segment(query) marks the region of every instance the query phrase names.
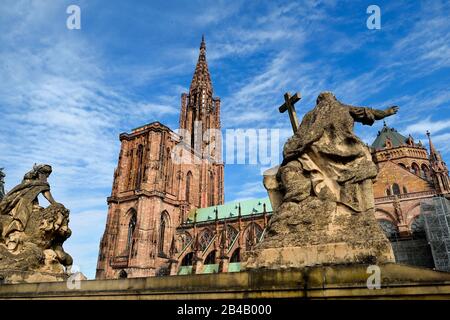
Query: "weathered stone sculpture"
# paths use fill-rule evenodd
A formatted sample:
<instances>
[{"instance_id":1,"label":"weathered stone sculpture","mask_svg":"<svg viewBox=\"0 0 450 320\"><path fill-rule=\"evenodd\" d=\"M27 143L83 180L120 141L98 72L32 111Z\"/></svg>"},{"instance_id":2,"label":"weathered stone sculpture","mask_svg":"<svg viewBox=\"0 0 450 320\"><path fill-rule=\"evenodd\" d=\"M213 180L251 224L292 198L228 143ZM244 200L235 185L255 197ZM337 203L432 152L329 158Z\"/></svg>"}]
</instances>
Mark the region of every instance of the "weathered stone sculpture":
<instances>
[{"instance_id":1,"label":"weathered stone sculpture","mask_svg":"<svg viewBox=\"0 0 450 320\"><path fill-rule=\"evenodd\" d=\"M4 282L24 282L64 280L67 276L73 263L71 256L64 251L62 247L64 241L72 234L68 226L69 218L69 211L63 205L56 202L52 197L47 179L53 170L50 165L35 165L32 170L25 175L22 183L9 191L0 203L0 275ZM39 207L38 197L41 193L51 204L46 208Z\"/></svg>"},{"instance_id":2,"label":"weathered stone sculpture","mask_svg":"<svg viewBox=\"0 0 450 320\"><path fill-rule=\"evenodd\" d=\"M265 175L264 183L269 192L274 209L274 213L270 221L264 238L253 253L249 253L245 269L299 267L326 264L395 262L391 246L374 217L374 200L371 180L377 176L377 169L371 158L369 148L352 132L355 121L371 126L375 121L396 113L399 107L391 107L383 111L369 108L345 105L338 101L332 93L325 92L318 95L316 107L305 115L297 131L285 144L283 154L284 160L275 175Z\"/></svg>"},{"instance_id":3,"label":"weathered stone sculpture","mask_svg":"<svg viewBox=\"0 0 450 320\"><path fill-rule=\"evenodd\" d=\"M0 168L0 201L2 200L5 194L4 183L4 179L6 175L4 174L3 169L4 168Z\"/></svg>"}]
</instances>

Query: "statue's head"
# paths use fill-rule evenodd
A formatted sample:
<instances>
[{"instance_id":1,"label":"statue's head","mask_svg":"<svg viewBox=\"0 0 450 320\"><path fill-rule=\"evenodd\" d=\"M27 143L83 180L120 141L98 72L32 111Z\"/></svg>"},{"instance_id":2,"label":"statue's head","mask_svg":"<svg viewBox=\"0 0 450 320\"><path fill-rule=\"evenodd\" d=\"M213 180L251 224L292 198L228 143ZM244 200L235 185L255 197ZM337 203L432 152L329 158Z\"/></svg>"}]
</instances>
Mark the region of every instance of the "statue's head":
<instances>
[{"instance_id":1,"label":"statue's head","mask_svg":"<svg viewBox=\"0 0 450 320\"><path fill-rule=\"evenodd\" d=\"M332 92L324 91L326 92L321 92L318 97L316 101L316 104L318 104L323 101L329 101L336 100L336 98Z\"/></svg>"},{"instance_id":2,"label":"statue's head","mask_svg":"<svg viewBox=\"0 0 450 320\"><path fill-rule=\"evenodd\" d=\"M4 168L0 168L0 181L4 181L2 180L4 179L6 175L3 171Z\"/></svg>"},{"instance_id":3,"label":"statue's head","mask_svg":"<svg viewBox=\"0 0 450 320\"><path fill-rule=\"evenodd\" d=\"M35 180L39 179L46 178L50 175L52 171L52 167L50 165L44 164L38 164L40 165L35 164L32 170L25 174L24 179L25 180Z\"/></svg>"}]
</instances>

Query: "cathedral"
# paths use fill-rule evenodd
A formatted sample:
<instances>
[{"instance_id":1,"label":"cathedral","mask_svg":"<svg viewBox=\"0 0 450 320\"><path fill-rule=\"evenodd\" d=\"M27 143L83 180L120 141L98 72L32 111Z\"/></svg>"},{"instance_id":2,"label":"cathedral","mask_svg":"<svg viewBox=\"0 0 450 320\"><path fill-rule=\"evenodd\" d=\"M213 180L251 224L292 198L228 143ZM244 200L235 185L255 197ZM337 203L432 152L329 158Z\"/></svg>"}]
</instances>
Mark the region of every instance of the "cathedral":
<instances>
[{"instance_id":1,"label":"cathedral","mask_svg":"<svg viewBox=\"0 0 450 320\"><path fill-rule=\"evenodd\" d=\"M215 97L206 59L206 45L202 37L198 59L188 93L182 93L178 133L158 122L150 123L120 135L121 147L117 166L115 170L111 196L107 198L108 212L106 226L100 245L96 275L96 279L105 279L240 271L241 261L244 252L253 250L254 246L263 238L266 226L272 214L272 209L269 198L224 203L224 165L221 159L221 148L219 139L211 139L207 142L197 138L212 130L220 130L220 98ZM393 245L397 260L433 268L431 254L424 237L424 224L421 214L420 205L423 200L439 195L450 195L450 183L447 166L434 146L428 131L429 151L420 141L416 143L412 136L405 137L385 123L372 145L368 147L379 170L374 186L374 193L377 219ZM414 240L414 252L429 258L415 263L412 258L403 258L400 254L407 243L410 247ZM175 156L188 157L192 161L175 161Z\"/></svg>"}]
</instances>

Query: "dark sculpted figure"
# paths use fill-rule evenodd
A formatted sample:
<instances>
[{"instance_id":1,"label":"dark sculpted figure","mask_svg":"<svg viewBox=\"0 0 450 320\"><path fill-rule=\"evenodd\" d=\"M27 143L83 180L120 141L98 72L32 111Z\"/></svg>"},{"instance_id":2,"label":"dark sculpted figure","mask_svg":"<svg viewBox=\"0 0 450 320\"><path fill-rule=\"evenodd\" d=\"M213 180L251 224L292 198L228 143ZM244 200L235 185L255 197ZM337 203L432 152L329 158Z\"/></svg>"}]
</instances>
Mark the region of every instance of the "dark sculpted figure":
<instances>
[{"instance_id":1,"label":"dark sculpted figure","mask_svg":"<svg viewBox=\"0 0 450 320\"><path fill-rule=\"evenodd\" d=\"M0 201L2 200L5 194L4 183L4 179L6 175L4 174L3 169L4 168L0 168Z\"/></svg>"},{"instance_id":2,"label":"dark sculpted figure","mask_svg":"<svg viewBox=\"0 0 450 320\"><path fill-rule=\"evenodd\" d=\"M52 204L56 204L50 192L50 187L47 180L52 171L51 165L35 165L32 170L26 173L21 184L12 189L6 196L0 204L0 215L9 215L11 218L9 223L3 227L2 236L9 250L15 250L19 243L21 235L24 231L28 221L33 211L39 209L38 195L41 194Z\"/></svg>"},{"instance_id":3,"label":"dark sculpted figure","mask_svg":"<svg viewBox=\"0 0 450 320\"><path fill-rule=\"evenodd\" d=\"M69 272L73 261L71 257L62 248L63 242L72 234L68 226L69 218L69 212L63 205L56 202L50 191L50 186L47 180L53 170L50 165L34 165L32 170L25 174L21 183L8 192L0 203L0 273L4 270L17 270L47 272L55 274ZM38 197L41 193L51 204L46 208L39 206Z\"/></svg>"},{"instance_id":4,"label":"dark sculpted figure","mask_svg":"<svg viewBox=\"0 0 450 320\"><path fill-rule=\"evenodd\" d=\"M377 168L372 160L369 148L353 133L354 121L370 126L376 121L396 113L399 108L395 106L382 110L346 105L337 100L331 92L323 92L318 96L315 108L305 115L296 133L286 142L283 152L283 161L275 176L265 176L265 185L269 192L274 212L266 231L264 240L257 246L256 254L251 254L246 268L273 267L296 267L332 263L389 262L394 260L392 250L374 216L374 201L372 183L377 174Z\"/></svg>"}]
</instances>

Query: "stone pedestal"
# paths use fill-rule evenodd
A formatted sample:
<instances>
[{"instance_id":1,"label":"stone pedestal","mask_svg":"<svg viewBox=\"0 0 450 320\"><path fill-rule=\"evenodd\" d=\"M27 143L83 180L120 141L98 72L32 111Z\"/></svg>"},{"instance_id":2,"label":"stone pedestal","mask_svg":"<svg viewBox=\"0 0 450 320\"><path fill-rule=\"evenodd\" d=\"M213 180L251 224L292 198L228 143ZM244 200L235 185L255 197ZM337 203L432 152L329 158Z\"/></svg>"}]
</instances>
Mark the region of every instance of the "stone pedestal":
<instances>
[{"instance_id":1,"label":"stone pedestal","mask_svg":"<svg viewBox=\"0 0 450 320\"><path fill-rule=\"evenodd\" d=\"M246 253L246 262L243 263L242 268L246 270L265 268L268 269L283 269L290 268L309 267L321 265L329 265L348 264L349 262L362 263L371 263L370 257L377 257L376 263L384 263L393 261L392 251L387 250L381 254L375 249L377 244L374 244L374 249L352 246L346 243L329 243L331 244L310 245L302 247L293 247L271 248L261 249ZM378 243L380 246L384 243Z\"/></svg>"},{"instance_id":2,"label":"stone pedestal","mask_svg":"<svg viewBox=\"0 0 450 320\"><path fill-rule=\"evenodd\" d=\"M50 282L67 281L70 277L68 274L60 273L40 272L30 271L3 270L0 270L0 284L10 284L27 283Z\"/></svg>"}]
</instances>

